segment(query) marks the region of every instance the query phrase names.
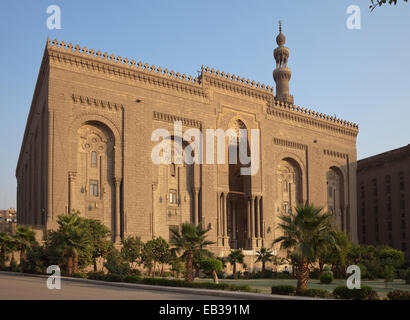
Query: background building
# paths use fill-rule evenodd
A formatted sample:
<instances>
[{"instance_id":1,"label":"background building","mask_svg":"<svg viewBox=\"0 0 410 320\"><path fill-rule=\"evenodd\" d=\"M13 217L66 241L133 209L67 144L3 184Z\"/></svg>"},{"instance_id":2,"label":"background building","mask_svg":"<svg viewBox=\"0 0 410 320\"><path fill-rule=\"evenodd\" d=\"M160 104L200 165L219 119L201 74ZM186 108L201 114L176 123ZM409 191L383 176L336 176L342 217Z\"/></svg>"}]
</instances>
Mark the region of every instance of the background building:
<instances>
[{"instance_id":1,"label":"background building","mask_svg":"<svg viewBox=\"0 0 410 320\"><path fill-rule=\"evenodd\" d=\"M335 223L349 234L351 240L357 242L356 211L356 141L358 125L295 105L289 91L290 70L287 65L290 50L284 46L286 38L281 31L276 39L278 46L274 51L276 66L273 74L276 84L276 96L271 86L203 66L200 75L196 78L132 60L54 40L47 42L27 123L17 167L19 223L55 228L57 216L78 210L83 216L100 220L113 231L113 242L129 235L139 235L144 241L160 235L168 240L171 229L187 221L211 226L210 237L215 243L212 248L218 255L224 255L232 248L242 248L250 255L263 245L270 247L273 239L279 236L277 225L279 215L293 208L298 203L310 202L334 212ZM209 129L248 129L248 142L251 142L249 129L260 129L258 173L251 176L239 175L241 165L225 164L153 164L150 154L157 142L151 141L152 132L159 128L168 130L174 147L186 148L190 141L174 136L174 121L181 121L184 133L188 128ZM225 149L226 158L230 147L226 142Z\"/></svg>"},{"instance_id":2,"label":"background building","mask_svg":"<svg viewBox=\"0 0 410 320\"><path fill-rule=\"evenodd\" d=\"M0 232L13 233L15 230L16 225L17 221L17 213L15 209L13 208L8 208L10 209L0 210Z\"/></svg>"},{"instance_id":3,"label":"background building","mask_svg":"<svg viewBox=\"0 0 410 320\"><path fill-rule=\"evenodd\" d=\"M405 252L407 258L410 257L410 223L409 219L410 199L410 145L370 157L358 161L357 174L358 222L359 242L364 244L379 245L387 245Z\"/></svg>"}]
</instances>

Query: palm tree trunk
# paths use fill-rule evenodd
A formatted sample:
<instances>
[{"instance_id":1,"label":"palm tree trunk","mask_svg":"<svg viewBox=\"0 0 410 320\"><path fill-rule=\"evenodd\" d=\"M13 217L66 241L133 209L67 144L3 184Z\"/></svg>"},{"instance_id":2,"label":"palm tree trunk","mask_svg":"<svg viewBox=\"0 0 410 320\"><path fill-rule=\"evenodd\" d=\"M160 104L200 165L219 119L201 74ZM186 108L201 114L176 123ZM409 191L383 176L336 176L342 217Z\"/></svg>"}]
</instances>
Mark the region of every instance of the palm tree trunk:
<instances>
[{"instance_id":1,"label":"palm tree trunk","mask_svg":"<svg viewBox=\"0 0 410 320\"><path fill-rule=\"evenodd\" d=\"M219 282L218 276L215 270L214 271L213 269L212 274L214 281L214 283L218 284Z\"/></svg>"},{"instance_id":2,"label":"palm tree trunk","mask_svg":"<svg viewBox=\"0 0 410 320\"><path fill-rule=\"evenodd\" d=\"M233 262L233 277L235 280L237 276L236 267L236 262Z\"/></svg>"},{"instance_id":3,"label":"palm tree trunk","mask_svg":"<svg viewBox=\"0 0 410 320\"><path fill-rule=\"evenodd\" d=\"M265 261L262 261L262 273L265 273Z\"/></svg>"},{"instance_id":4,"label":"palm tree trunk","mask_svg":"<svg viewBox=\"0 0 410 320\"><path fill-rule=\"evenodd\" d=\"M0 251L0 268L3 268L5 265L6 257L4 248L3 245Z\"/></svg>"},{"instance_id":5,"label":"palm tree trunk","mask_svg":"<svg viewBox=\"0 0 410 320\"><path fill-rule=\"evenodd\" d=\"M68 276L72 275L73 263L73 258L70 254L70 256L68 256L66 264L66 272L67 276Z\"/></svg>"},{"instance_id":6,"label":"palm tree trunk","mask_svg":"<svg viewBox=\"0 0 410 320\"><path fill-rule=\"evenodd\" d=\"M94 272L96 273L97 271L97 262L95 256L93 259Z\"/></svg>"},{"instance_id":7,"label":"palm tree trunk","mask_svg":"<svg viewBox=\"0 0 410 320\"><path fill-rule=\"evenodd\" d=\"M324 264L322 259L319 259L318 263L319 265L319 277L321 276L323 272Z\"/></svg>"},{"instance_id":8,"label":"palm tree trunk","mask_svg":"<svg viewBox=\"0 0 410 320\"><path fill-rule=\"evenodd\" d=\"M185 278L186 282L193 282L193 258L192 253L191 251L187 251L186 260L186 271Z\"/></svg>"},{"instance_id":9,"label":"palm tree trunk","mask_svg":"<svg viewBox=\"0 0 410 320\"><path fill-rule=\"evenodd\" d=\"M75 251L73 254L73 265L72 269L73 273L77 273L78 271L78 253Z\"/></svg>"},{"instance_id":10,"label":"palm tree trunk","mask_svg":"<svg viewBox=\"0 0 410 320\"><path fill-rule=\"evenodd\" d=\"M296 293L300 293L308 287L309 271L308 263L304 261L299 264L298 264L296 268L297 284Z\"/></svg>"}]
</instances>

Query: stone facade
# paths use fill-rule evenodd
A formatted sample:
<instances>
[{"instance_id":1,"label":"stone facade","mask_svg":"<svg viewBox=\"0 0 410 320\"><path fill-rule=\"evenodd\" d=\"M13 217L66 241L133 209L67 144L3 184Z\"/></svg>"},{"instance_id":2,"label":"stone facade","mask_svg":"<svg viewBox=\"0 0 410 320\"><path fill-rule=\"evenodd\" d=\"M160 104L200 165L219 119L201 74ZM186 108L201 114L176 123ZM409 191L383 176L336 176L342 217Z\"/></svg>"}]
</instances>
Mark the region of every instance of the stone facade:
<instances>
[{"instance_id":1,"label":"stone facade","mask_svg":"<svg viewBox=\"0 0 410 320\"><path fill-rule=\"evenodd\" d=\"M410 217L409 213L410 201L410 145L366 158L358 161L357 172L358 226L359 242L363 244L374 245L389 245L389 246L405 252L406 258L410 258Z\"/></svg>"},{"instance_id":2,"label":"stone facade","mask_svg":"<svg viewBox=\"0 0 410 320\"><path fill-rule=\"evenodd\" d=\"M261 246L271 246L272 240L279 235L277 228L278 216L298 204L307 201L334 211L339 226L348 233L353 241L357 242L356 213L356 147L358 125L294 105L289 92L290 71L287 67L289 51L284 45L284 37L281 32L277 39L278 46L274 54L277 64L274 74L276 81L276 97L272 87L203 66L197 78L140 62L61 42L47 41L17 166L19 223L56 228L56 216L78 210L83 216L102 220L113 232L113 241L119 241L123 236L138 235L145 241L158 236L169 239L170 230L186 220L212 227L208 237L215 242L211 249L219 255L224 255L232 248L243 248L248 255ZM183 132L191 128L208 129L260 129L258 173L246 177L239 174L240 166L232 164L153 164L150 154L157 142L150 141L154 129L162 128L174 133L174 121L181 121ZM181 140L181 148L187 148L189 141ZM176 137L172 135L173 147L178 145Z\"/></svg>"}]
</instances>

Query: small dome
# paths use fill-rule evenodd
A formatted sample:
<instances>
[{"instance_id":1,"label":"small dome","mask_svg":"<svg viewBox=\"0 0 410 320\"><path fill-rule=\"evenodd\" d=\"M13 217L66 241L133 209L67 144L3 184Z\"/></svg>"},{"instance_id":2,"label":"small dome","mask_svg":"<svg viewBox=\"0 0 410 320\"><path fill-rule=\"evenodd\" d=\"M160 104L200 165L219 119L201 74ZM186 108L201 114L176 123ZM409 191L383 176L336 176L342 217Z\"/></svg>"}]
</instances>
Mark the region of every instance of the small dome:
<instances>
[{"instance_id":1,"label":"small dome","mask_svg":"<svg viewBox=\"0 0 410 320\"><path fill-rule=\"evenodd\" d=\"M276 38L276 41L279 46L284 45L286 41L286 37L285 36L281 31Z\"/></svg>"}]
</instances>

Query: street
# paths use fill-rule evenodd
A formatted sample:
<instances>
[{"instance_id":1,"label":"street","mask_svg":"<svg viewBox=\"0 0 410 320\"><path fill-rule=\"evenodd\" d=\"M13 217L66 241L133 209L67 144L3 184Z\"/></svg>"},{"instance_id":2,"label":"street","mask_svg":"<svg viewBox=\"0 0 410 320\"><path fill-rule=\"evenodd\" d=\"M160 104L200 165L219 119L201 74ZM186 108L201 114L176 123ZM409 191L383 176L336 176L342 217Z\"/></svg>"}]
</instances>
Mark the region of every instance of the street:
<instances>
[{"instance_id":1,"label":"street","mask_svg":"<svg viewBox=\"0 0 410 320\"><path fill-rule=\"evenodd\" d=\"M87 283L73 282L62 279L60 291L56 289L52 290L47 288L46 283L47 278L43 278L26 276L17 276L4 274L0 274L0 300L28 300L32 299L39 300L128 300L224 300L228 298L203 295L188 294L172 292L160 291L156 290L134 289L104 285L99 285Z\"/></svg>"}]
</instances>

